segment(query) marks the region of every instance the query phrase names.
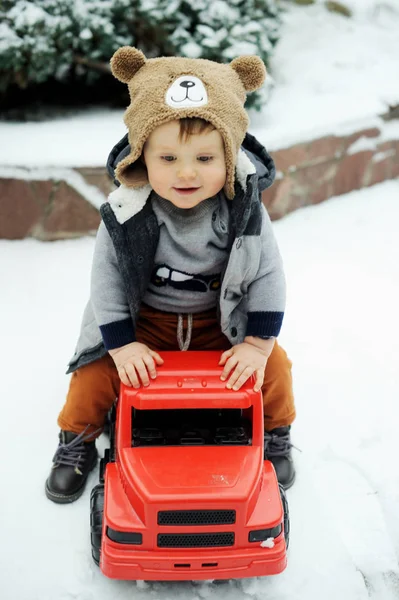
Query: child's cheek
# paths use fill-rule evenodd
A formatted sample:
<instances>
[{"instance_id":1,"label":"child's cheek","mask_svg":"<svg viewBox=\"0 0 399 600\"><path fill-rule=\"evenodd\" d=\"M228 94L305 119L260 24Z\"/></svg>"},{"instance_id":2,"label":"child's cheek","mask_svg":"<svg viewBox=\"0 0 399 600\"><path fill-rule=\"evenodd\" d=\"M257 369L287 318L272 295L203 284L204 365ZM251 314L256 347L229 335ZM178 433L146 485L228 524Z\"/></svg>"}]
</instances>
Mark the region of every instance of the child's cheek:
<instances>
[{"instance_id":1,"label":"child's cheek","mask_svg":"<svg viewBox=\"0 0 399 600\"><path fill-rule=\"evenodd\" d=\"M216 167L209 171L209 181L212 181L213 185L214 185L220 189L225 185L226 179L227 174L225 169L222 167Z\"/></svg>"},{"instance_id":2,"label":"child's cheek","mask_svg":"<svg viewBox=\"0 0 399 600\"><path fill-rule=\"evenodd\" d=\"M164 169L162 165L155 166L155 165L147 169L148 175L148 179L151 186L155 189L164 178Z\"/></svg>"}]
</instances>

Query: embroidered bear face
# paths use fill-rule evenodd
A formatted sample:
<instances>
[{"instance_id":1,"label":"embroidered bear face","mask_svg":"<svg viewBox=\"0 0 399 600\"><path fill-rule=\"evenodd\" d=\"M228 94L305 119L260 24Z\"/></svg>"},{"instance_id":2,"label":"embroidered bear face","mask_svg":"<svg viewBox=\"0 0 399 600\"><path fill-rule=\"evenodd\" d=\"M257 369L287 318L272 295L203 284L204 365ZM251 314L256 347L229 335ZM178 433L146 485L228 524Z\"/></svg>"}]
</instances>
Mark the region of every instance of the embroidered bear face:
<instances>
[{"instance_id":1,"label":"embroidered bear face","mask_svg":"<svg viewBox=\"0 0 399 600\"><path fill-rule=\"evenodd\" d=\"M196 77L188 75L183 75L175 80L167 90L165 100L166 104L174 108L182 108L207 105L208 101L208 98L206 90L201 80Z\"/></svg>"},{"instance_id":2,"label":"embroidered bear face","mask_svg":"<svg viewBox=\"0 0 399 600\"><path fill-rule=\"evenodd\" d=\"M209 121L221 134L224 142L227 172L225 190L227 197L232 198L234 194L234 183L237 155L249 124L249 120L244 107L246 92L258 89L264 81L266 70L262 60L256 56L240 56L227 65L204 59L191 59L180 57L167 57L147 59L141 51L132 47L121 47L111 59L111 68L115 77L128 84L131 102L125 113L124 120L129 132L130 154L117 165L116 176L119 181L129 187L143 186L148 183L144 165L138 160L146 140L155 127L172 120L189 117L198 117Z\"/></svg>"}]
</instances>

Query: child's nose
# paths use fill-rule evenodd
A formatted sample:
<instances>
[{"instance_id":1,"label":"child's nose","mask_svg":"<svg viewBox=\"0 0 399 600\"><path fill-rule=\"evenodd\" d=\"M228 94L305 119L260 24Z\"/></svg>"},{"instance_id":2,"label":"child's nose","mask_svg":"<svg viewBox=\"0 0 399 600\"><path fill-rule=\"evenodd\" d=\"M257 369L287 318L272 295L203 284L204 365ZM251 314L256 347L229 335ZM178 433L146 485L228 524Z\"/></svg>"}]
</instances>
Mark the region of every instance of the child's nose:
<instances>
[{"instance_id":1,"label":"child's nose","mask_svg":"<svg viewBox=\"0 0 399 600\"><path fill-rule=\"evenodd\" d=\"M178 177L182 179L191 179L196 177L196 172L195 168L191 165L184 165L179 167L178 172Z\"/></svg>"}]
</instances>

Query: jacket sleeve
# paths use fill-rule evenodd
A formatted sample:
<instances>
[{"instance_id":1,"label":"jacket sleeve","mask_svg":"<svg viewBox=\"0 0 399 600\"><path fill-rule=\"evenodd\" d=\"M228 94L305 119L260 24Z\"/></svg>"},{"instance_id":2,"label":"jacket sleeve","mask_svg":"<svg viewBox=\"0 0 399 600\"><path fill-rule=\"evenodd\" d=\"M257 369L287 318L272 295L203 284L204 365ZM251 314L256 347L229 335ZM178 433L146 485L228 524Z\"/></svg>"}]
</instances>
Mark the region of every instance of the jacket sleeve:
<instances>
[{"instance_id":1,"label":"jacket sleeve","mask_svg":"<svg viewBox=\"0 0 399 600\"><path fill-rule=\"evenodd\" d=\"M247 315L248 319L246 335L264 338L277 337L280 331L284 315L286 295L285 277L282 260L270 219L266 209L262 203L262 225L260 234L261 252L259 266L256 276L248 287L247 294L248 311Z\"/></svg>"},{"instance_id":2,"label":"jacket sleeve","mask_svg":"<svg viewBox=\"0 0 399 600\"><path fill-rule=\"evenodd\" d=\"M118 265L115 250L111 239L105 225L101 222L97 235L93 259L91 278L91 300L96 320L101 332L105 348L108 350L120 347L129 343L135 341L135 333L122 278Z\"/></svg>"}]
</instances>

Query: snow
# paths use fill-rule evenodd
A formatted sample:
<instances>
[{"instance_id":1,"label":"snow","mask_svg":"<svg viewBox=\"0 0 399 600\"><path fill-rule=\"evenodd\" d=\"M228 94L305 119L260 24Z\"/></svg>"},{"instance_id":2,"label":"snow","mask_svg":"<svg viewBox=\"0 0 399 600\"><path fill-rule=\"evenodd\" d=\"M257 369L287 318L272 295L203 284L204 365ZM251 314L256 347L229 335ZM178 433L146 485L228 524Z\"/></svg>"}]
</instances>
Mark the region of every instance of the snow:
<instances>
[{"instance_id":1,"label":"snow","mask_svg":"<svg viewBox=\"0 0 399 600\"><path fill-rule=\"evenodd\" d=\"M252 125L259 139L271 149L287 147L303 140L339 132L342 123L353 130L357 121L370 119L387 111L389 107L399 103L399 35L399 3L395 0L383 2L366 0L367 10L361 8L363 0L342 3L357 9L351 19L336 13L327 12L322 2L309 6L292 6L285 16L285 23L272 63L272 74L276 86L269 103L262 113L252 115Z\"/></svg>"},{"instance_id":2,"label":"snow","mask_svg":"<svg viewBox=\"0 0 399 600\"><path fill-rule=\"evenodd\" d=\"M6 49L13 48L15 49L22 45L22 41L16 33L10 28L8 24L4 23L0 23L0 51L2 52Z\"/></svg>"},{"instance_id":3,"label":"snow","mask_svg":"<svg viewBox=\"0 0 399 600\"><path fill-rule=\"evenodd\" d=\"M267 539L262 542L261 542L260 546L262 547L273 548L275 544L274 539L275 538L267 538Z\"/></svg>"},{"instance_id":4,"label":"snow","mask_svg":"<svg viewBox=\"0 0 399 600\"><path fill-rule=\"evenodd\" d=\"M240 17L240 13L238 9L233 6L229 6L229 5L226 1L216 0L210 5L208 14L210 20L219 20L230 26L239 21Z\"/></svg>"},{"instance_id":5,"label":"snow","mask_svg":"<svg viewBox=\"0 0 399 600\"><path fill-rule=\"evenodd\" d=\"M82 39L88 40L93 38L93 34L91 30L87 27L81 31L79 37Z\"/></svg>"},{"instance_id":6,"label":"snow","mask_svg":"<svg viewBox=\"0 0 399 600\"><path fill-rule=\"evenodd\" d=\"M380 131L380 135L370 138L371 137L362 136L347 148L347 154L354 154L363 151L375 151L378 145L388 141L399 139L399 120L394 120L386 122L385 123L381 118L378 123L377 119L373 124L369 123L369 126L379 127ZM392 154L391 150L386 156L396 154L394 149Z\"/></svg>"},{"instance_id":7,"label":"snow","mask_svg":"<svg viewBox=\"0 0 399 600\"><path fill-rule=\"evenodd\" d=\"M10 20L14 21L16 29L22 29L25 27L31 27L38 22L49 22L53 19L47 12L40 7L33 4L29 2L21 2L19 6L15 6L14 8L10 10L9 15Z\"/></svg>"},{"instance_id":8,"label":"snow","mask_svg":"<svg viewBox=\"0 0 399 600\"><path fill-rule=\"evenodd\" d=\"M144 583L110 581L102 575L91 560L89 534L89 491L97 482L98 472L92 474L82 499L69 506L56 505L45 499L44 484L57 443L56 419L67 390L68 379L63 373L76 341L81 315L89 290L89 274L94 242L92 238L46 243L34 240L0 241L1 310L0 314L3 417L0 422L1 457L0 534L0 587L3 600L105 600L109 598L153 600L240 600L247 597L256 600L393 600L399 596L399 472L397 468L399 321L399 239L396 231L399 218L399 181L390 181L297 211L273 224L285 263L288 285L288 303L281 341L292 359L298 415L293 427L294 456L298 473L296 484L287 492L292 520L287 570L279 576L226 582ZM108 441L101 436L100 452Z\"/></svg>"},{"instance_id":9,"label":"snow","mask_svg":"<svg viewBox=\"0 0 399 600\"><path fill-rule=\"evenodd\" d=\"M40 24L50 29L55 28L59 28L66 24L67 20L65 17L57 15L51 15L43 8L36 5L32 2L21 0L7 12L7 16L13 24L17 31L22 31L25 29L32 29L39 24ZM35 41L32 37L33 43L35 43Z\"/></svg>"},{"instance_id":10,"label":"snow","mask_svg":"<svg viewBox=\"0 0 399 600\"><path fill-rule=\"evenodd\" d=\"M104 167L110 151L116 142L126 134L126 128L123 122L123 110L94 109L93 110L80 112L67 118L58 118L43 122L0 122L0 136L3 142L0 148L0 165L24 167Z\"/></svg>"},{"instance_id":11,"label":"snow","mask_svg":"<svg viewBox=\"0 0 399 600\"><path fill-rule=\"evenodd\" d=\"M355 14L357 18L363 18L367 19L372 18L378 14L382 10L388 9L392 11L399 10L397 0L342 0L341 4L343 4L348 8Z\"/></svg>"},{"instance_id":12,"label":"snow","mask_svg":"<svg viewBox=\"0 0 399 600\"><path fill-rule=\"evenodd\" d=\"M271 65L271 72L275 85L269 102L259 114L251 110L251 132L271 150L287 147L296 143L330 134L347 135L361 128L377 126L397 139L399 135L399 123L386 123L377 117L399 102L399 6L398 0L345 0L355 13L351 19L327 11L321 0L316 5L307 6L285 5L288 9L284 17L284 23ZM110 149L127 132L122 120L123 110L93 109L77 113L71 117L54 119L39 123L0 122L0 165L30 167L86 167L104 166ZM235 49L237 54L253 51L243 39L241 46ZM196 48L192 44L187 46L188 54L196 56ZM214 11L220 4L215 3Z\"/></svg>"}]
</instances>

